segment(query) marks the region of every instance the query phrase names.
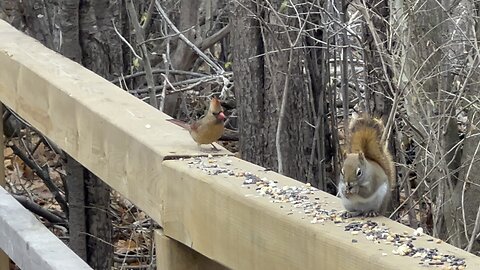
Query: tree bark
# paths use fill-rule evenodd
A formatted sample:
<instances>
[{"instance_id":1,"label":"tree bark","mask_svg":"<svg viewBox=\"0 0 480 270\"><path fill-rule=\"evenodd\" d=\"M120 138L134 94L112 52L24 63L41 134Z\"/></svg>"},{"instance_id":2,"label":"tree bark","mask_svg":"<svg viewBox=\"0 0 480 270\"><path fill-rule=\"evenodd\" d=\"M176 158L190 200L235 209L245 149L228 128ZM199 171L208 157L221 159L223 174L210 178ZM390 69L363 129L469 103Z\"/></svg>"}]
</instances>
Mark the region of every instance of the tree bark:
<instances>
[{"instance_id":1,"label":"tree bark","mask_svg":"<svg viewBox=\"0 0 480 270\"><path fill-rule=\"evenodd\" d=\"M82 50L82 65L109 80L113 79L123 73L124 69L124 60L123 45L120 39L114 31L114 24L121 34L123 32L124 8L123 1L107 0L83 0L80 6L80 19L79 21L80 43Z\"/></svg>"},{"instance_id":2,"label":"tree bark","mask_svg":"<svg viewBox=\"0 0 480 270\"><path fill-rule=\"evenodd\" d=\"M477 216L480 215L479 209L480 207L479 187L480 181L477 176L480 174L480 163L478 157L480 153L480 132L478 126L480 118L477 110L468 106L469 101L474 100L478 97L478 91L475 86L467 86L464 93L465 100L458 103L460 107L467 107L464 111L466 114L466 129L464 133L464 142L457 147L457 143L461 142L460 137L460 132L455 115L456 111L452 111L448 130L453 130L445 134L445 138L446 150L451 149L455 149L448 155L446 155L446 161L450 163L449 167L452 172L452 176L451 185L453 189L449 203L450 207L446 213L450 215L445 217L448 234L451 238L450 242L473 253L477 254L480 250L480 243L477 236L479 231L475 231ZM477 1L473 1L467 4L467 8L472 10L470 15L473 19L473 24L468 26L473 29L477 49L480 42L480 20L478 19L480 15L480 3ZM480 77L480 73L478 67L479 60L474 57L466 61L470 69L474 69L470 78L466 78L464 84L468 85L472 85L479 81ZM475 46L467 45L467 50L472 52L474 55L478 53L475 48ZM460 96L463 93L456 93Z\"/></svg>"},{"instance_id":3,"label":"tree bark","mask_svg":"<svg viewBox=\"0 0 480 270\"><path fill-rule=\"evenodd\" d=\"M364 47L365 49L364 54L366 67L365 72L366 76L365 93L365 103L367 112L376 117L380 118L387 124L389 116L393 108L392 108L395 89L393 81L392 62L392 55L389 55L389 51L387 46L388 40L387 34L389 30L390 10L388 0L366 0L365 24L363 34ZM399 205L400 193L398 187L392 187L392 195L387 212L391 212ZM392 128L388 142L388 149L396 161L395 130Z\"/></svg>"},{"instance_id":4,"label":"tree bark","mask_svg":"<svg viewBox=\"0 0 480 270\"><path fill-rule=\"evenodd\" d=\"M1 152L0 160L0 164L5 164L4 161L4 150L5 144L3 126L3 105L4 104L0 103L0 116L2 116L0 123L0 154ZM4 253L0 248L0 269L9 269L10 267L9 258L6 253ZM0 167L0 187L5 187L6 182L5 175L5 166L3 165L1 166Z\"/></svg>"},{"instance_id":5,"label":"tree bark","mask_svg":"<svg viewBox=\"0 0 480 270\"><path fill-rule=\"evenodd\" d=\"M80 18L79 13L80 0L65 0L60 3L59 9L58 20L59 28L54 30L54 35L56 42L55 46L57 51L63 55L79 63L83 62L82 61L82 52L80 44L79 29L79 22ZM62 40L60 43L60 36Z\"/></svg>"},{"instance_id":6,"label":"tree bark","mask_svg":"<svg viewBox=\"0 0 480 270\"><path fill-rule=\"evenodd\" d=\"M72 158L71 156L67 155L66 164L66 169L67 175L66 180L67 188L66 193L69 204L69 247L81 258L85 261L87 261L87 240L86 213L86 207L85 200L86 196L85 192L84 175L85 170L82 165Z\"/></svg>"},{"instance_id":7,"label":"tree bark","mask_svg":"<svg viewBox=\"0 0 480 270\"><path fill-rule=\"evenodd\" d=\"M393 76L390 65L390 61L391 57L386 54L387 50L387 43L388 23L390 15L388 1L384 0L369 0L365 2L368 10L367 21L363 31L366 65L366 102L372 103L370 106L372 114L382 118L386 121L392 108L392 101L393 95L390 82L392 81Z\"/></svg>"},{"instance_id":8,"label":"tree bark","mask_svg":"<svg viewBox=\"0 0 480 270\"><path fill-rule=\"evenodd\" d=\"M193 42L197 39L195 26L196 28L198 21L198 14L201 1L180 0L180 11L178 21L178 30L182 32L188 39ZM176 48L170 56L173 69L180 70L190 70L193 65L196 58L194 55L194 51L184 42L177 38ZM175 93L166 96L165 101L164 112L169 115L176 116L177 114L177 110L181 93ZM181 80L184 76L176 76L175 80Z\"/></svg>"},{"instance_id":9,"label":"tree bark","mask_svg":"<svg viewBox=\"0 0 480 270\"><path fill-rule=\"evenodd\" d=\"M261 34L259 21L250 15L250 11L255 14L259 14L256 3L247 0L235 2L232 14L233 29L237 29L232 33L233 55L233 70L235 74L235 86L237 90L235 92L237 102L239 138L239 147L242 158L257 164L267 166L273 166L267 162L263 162L263 158L268 155L264 146L267 144L263 130L264 128L263 124L268 117L264 105L264 83L265 79L264 70L265 58L258 55L264 54L264 49Z\"/></svg>"},{"instance_id":10,"label":"tree bark","mask_svg":"<svg viewBox=\"0 0 480 270\"><path fill-rule=\"evenodd\" d=\"M453 34L455 28L444 8L438 1L428 0L407 17L407 24L404 38L401 42L413 46L405 49L405 78L400 78L411 91L407 98L405 105L410 121L417 131L415 141L422 146L418 153L420 162L416 165L416 172L420 180L424 179L431 192L429 193L432 210L429 214L433 220L432 235L441 238L458 247L463 248L467 245L465 228L469 228L475 218L471 211L477 209L478 198L470 197L472 188L466 188L463 181L466 171L462 168L463 177L459 176L462 154L460 140L460 134L457 119L458 109L454 104L455 95L451 95L456 87L452 72L452 63L465 57L462 50L455 46L456 38ZM473 158L472 149L468 149L462 156L467 162ZM405 0L403 8L407 10L415 5L414 1ZM477 139L467 138L465 142L475 144ZM451 12L456 12L453 6ZM463 204L468 201L473 204Z\"/></svg>"},{"instance_id":11,"label":"tree bark","mask_svg":"<svg viewBox=\"0 0 480 270\"><path fill-rule=\"evenodd\" d=\"M403 83L401 87L410 87L411 91L406 97L405 108L410 121L420 133L414 135L414 141L426 147L418 150L418 155L424 157L426 161L416 163L417 179L422 180L432 186L436 179L441 179L442 175L438 169L439 154L438 149L434 149L434 144L439 144L441 135L437 133L438 127L431 118L435 109L433 102L428 102L436 99L436 94L440 86L439 76L431 76L431 74L439 74L439 69L442 52L437 48L441 45L440 38L441 31L439 24L444 18L435 0L426 0L423 6L406 18L401 43L405 44L404 55L405 76L401 79ZM433 206L440 203L439 207L444 207L443 196L432 196L434 192L430 192L431 200L435 202L430 204L433 210L426 214L428 219L433 218L432 228L428 228L434 236L439 237L446 230L441 223L444 219L434 212L442 213ZM414 1L406 0L399 7L406 11L414 5ZM424 184L417 182L420 187L420 194L424 194ZM425 173L431 169L435 170L430 174ZM443 184L437 186L443 189ZM437 168L433 168L436 164Z\"/></svg>"},{"instance_id":12,"label":"tree bark","mask_svg":"<svg viewBox=\"0 0 480 270\"><path fill-rule=\"evenodd\" d=\"M113 230L109 208L110 208L110 194L111 188L93 174L87 172L85 181L86 193L86 202L89 202L86 206L87 230L89 234L87 238L87 263L94 269L110 269L113 265L113 256L112 233Z\"/></svg>"},{"instance_id":13,"label":"tree bark","mask_svg":"<svg viewBox=\"0 0 480 270\"><path fill-rule=\"evenodd\" d=\"M312 165L310 160L315 129L306 123L315 124L314 118L316 110L311 104L318 104L318 100L311 103L312 93L310 86L304 83L309 80L302 71L306 62L306 54L301 50L292 50L291 46L301 46L303 38L296 44L292 44L296 39L297 32L293 31L287 38L286 30L282 25L295 25L295 20L282 22L274 12L281 9L281 1L272 1L272 8L266 8L247 0L234 3L233 29L232 38L234 54L233 68L235 75L235 81L240 140L240 150L242 158L265 167L277 170L279 163L278 155L274 154L278 149L282 157L283 173L299 180L306 182ZM280 117L284 118L281 127L276 137ZM259 24L259 19L265 22L269 27L264 27ZM314 179L320 174L318 168L313 175ZM318 164L316 154L313 163ZM258 19L253 18L252 14L256 15ZM314 74L319 72L309 71ZM287 13L293 11L287 9Z\"/></svg>"},{"instance_id":14,"label":"tree bark","mask_svg":"<svg viewBox=\"0 0 480 270\"><path fill-rule=\"evenodd\" d=\"M7 12L15 26L25 30L25 32L34 37L48 47L61 53L107 79L112 79L123 73L129 61L125 61L124 46L114 30L114 24L121 34L127 26L124 21L125 11L121 1L111 0L71 0L61 1L57 0L43 1L37 0L18 2L6 0L2 5L8 7ZM71 174L67 178L67 191L69 195L70 213L69 218L71 247L95 269L110 269L113 264L112 231L111 219L109 218L110 188L73 160L69 158L65 169Z\"/></svg>"}]
</instances>

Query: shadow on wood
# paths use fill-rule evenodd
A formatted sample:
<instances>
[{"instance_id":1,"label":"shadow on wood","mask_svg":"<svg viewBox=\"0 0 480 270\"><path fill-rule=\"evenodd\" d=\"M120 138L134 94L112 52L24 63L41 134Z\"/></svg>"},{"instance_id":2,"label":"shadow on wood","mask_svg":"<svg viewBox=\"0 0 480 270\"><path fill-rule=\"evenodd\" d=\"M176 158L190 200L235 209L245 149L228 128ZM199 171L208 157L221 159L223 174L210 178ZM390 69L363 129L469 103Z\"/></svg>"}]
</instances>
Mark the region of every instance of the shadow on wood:
<instances>
[{"instance_id":1,"label":"shadow on wood","mask_svg":"<svg viewBox=\"0 0 480 270\"><path fill-rule=\"evenodd\" d=\"M192 249L177 241L163 234L162 230L155 230L155 239L157 259L157 269L168 270L201 270L205 269L212 270L227 270L228 268L206 257Z\"/></svg>"}]
</instances>

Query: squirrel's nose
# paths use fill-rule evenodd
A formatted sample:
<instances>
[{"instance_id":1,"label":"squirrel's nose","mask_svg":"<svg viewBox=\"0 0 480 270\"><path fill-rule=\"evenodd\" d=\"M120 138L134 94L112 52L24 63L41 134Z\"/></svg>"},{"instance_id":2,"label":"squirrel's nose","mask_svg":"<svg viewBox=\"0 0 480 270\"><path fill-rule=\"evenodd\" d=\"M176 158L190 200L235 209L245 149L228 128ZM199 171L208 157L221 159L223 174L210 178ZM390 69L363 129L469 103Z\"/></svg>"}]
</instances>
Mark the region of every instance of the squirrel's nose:
<instances>
[{"instance_id":1,"label":"squirrel's nose","mask_svg":"<svg viewBox=\"0 0 480 270\"><path fill-rule=\"evenodd\" d=\"M345 193L348 195L353 193L352 191L354 187L352 184L347 182L346 184Z\"/></svg>"},{"instance_id":2,"label":"squirrel's nose","mask_svg":"<svg viewBox=\"0 0 480 270\"><path fill-rule=\"evenodd\" d=\"M350 194L351 192L351 188L352 190L351 184L350 186L347 182L347 185L345 187L345 192L346 194Z\"/></svg>"}]
</instances>

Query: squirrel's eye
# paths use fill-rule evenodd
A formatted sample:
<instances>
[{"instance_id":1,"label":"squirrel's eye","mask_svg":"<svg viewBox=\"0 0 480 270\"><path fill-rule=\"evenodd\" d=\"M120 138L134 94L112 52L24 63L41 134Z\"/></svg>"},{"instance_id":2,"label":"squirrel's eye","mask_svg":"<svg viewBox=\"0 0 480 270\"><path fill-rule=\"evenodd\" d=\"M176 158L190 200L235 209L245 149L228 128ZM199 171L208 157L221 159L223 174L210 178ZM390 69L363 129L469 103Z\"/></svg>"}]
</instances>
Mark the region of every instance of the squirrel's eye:
<instances>
[{"instance_id":1,"label":"squirrel's eye","mask_svg":"<svg viewBox=\"0 0 480 270\"><path fill-rule=\"evenodd\" d=\"M362 174L362 170L359 168L358 167L356 173L357 177L360 177Z\"/></svg>"}]
</instances>

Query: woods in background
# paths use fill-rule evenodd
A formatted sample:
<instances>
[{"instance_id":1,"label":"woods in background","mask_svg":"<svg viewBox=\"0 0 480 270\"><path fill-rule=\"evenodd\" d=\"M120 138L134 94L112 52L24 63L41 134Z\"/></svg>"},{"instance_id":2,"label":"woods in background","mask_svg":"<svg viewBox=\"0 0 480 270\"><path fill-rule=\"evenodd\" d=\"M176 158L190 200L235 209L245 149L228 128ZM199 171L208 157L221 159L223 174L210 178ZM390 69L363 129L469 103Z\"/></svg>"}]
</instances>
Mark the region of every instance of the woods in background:
<instances>
[{"instance_id":1,"label":"woods in background","mask_svg":"<svg viewBox=\"0 0 480 270\"><path fill-rule=\"evenodd\" d=\"M422 227L434 236L441 238L456 246L478 254L480 250L480 177L480 164L477 156L480 148L480 133L478 127L480 109L478 89L479 73L480 0L423 1L403 0L339 0L335 1L313 0L296 1L278 0L143 0L139 1L89 0L0 0L0 17L52 49L81 64L116 84L126 91L174 117L188 121L199 117L204 110L207 98L213 95L221 96L228 118L226 126L238 143L235 147L242 158L335 194L341 161L339 157L344 142L346 126L352 113L365 111L382 118L386 124L389 146L397 165L397 185L391 217L413 227ZM74 161L68 161L72 173L101 187L101 181L77 168ZM108 202L95 199L95 191L84 196L108 208ZM104 187L97 195L104 198L109 187Z\"/></svg>"}]
</instances>

